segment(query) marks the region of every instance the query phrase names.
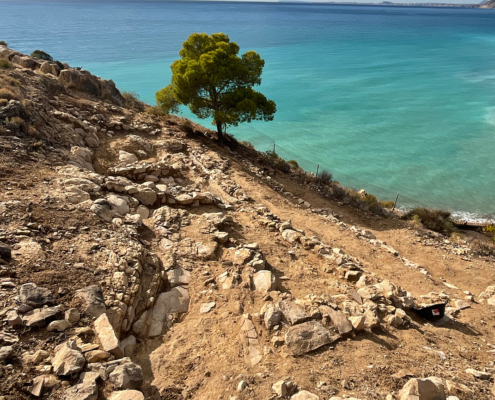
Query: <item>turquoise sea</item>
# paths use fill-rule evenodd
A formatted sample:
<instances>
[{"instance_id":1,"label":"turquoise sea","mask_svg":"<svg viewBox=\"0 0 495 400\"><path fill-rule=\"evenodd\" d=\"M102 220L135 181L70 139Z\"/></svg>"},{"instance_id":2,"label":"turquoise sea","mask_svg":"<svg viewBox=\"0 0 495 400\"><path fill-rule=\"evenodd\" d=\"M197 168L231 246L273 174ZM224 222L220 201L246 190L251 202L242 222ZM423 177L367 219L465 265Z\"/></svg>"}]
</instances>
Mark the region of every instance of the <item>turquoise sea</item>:
<instances>
[{"instance_id":1,"label":"turquoise sea","mask_svg":"<svg viewBox=\"0 0 495 400\"><path fill-rule=\"evenodd\" d=\"M266 61L261 90L277 103L278 109L274 122L245 124L231 130L239 139L252 141L261 150L276 149L284 158L297 160L308 170L327 168L343 184L367 190L384 199L392 199L400 192L399 204L404 206L420 204L452 210L475 218L495 215L495 10L376 6L351 6L311 4L220 2L111 1L52 1L16 0L0 2L0 37L17 50L28 53L36 49L45 50L56 58L115 81L120 89L137 92L145 102L154 103L154 92L169 83L171 74L169 66L177 56L182 42L193 32L224 32L241 45L241 51L257 50Z\"/></svg>"}]
</instances>

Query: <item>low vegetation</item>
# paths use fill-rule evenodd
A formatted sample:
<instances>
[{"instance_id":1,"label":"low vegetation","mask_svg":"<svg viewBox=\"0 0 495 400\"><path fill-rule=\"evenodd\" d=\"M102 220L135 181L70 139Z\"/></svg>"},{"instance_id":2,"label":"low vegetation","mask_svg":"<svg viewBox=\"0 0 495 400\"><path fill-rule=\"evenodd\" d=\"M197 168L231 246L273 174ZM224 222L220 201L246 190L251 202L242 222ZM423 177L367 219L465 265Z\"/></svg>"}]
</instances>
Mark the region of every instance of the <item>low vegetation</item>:
<instances>
[{"instance_id":1,"label":"low vegetation","mask_svg":"<svg viewBox=\"0 0 495 400\"><path fill-rule=\"evenodd\" d=\"M409 220L415 220L421 223L423 227L446 235L450 235L456 231L454 224L450 217L451 217L451 213L447 211L439 210L433 210L425 208L419 207L411 210L402 217Z\"/></svg>"},{"instance_id":2,"label":"low vegetation","mask_svg":"<svg viewBox=\"0 0 495 400\"><path fill-rule=\"evenodd\" d=\"M31 57L36 58L47 61L53 61L53 57L47 53L41 50L36 50L31 53Z\"/></svg>"},{"instance_id":3,"label":"low vegetation","mask_svg":"<svg viewBox=\"0 0 495 400\"><path fill-rule=\"evenodd\" d=\"M164 117L170 114L166 113L161 107L157 106L150 106L146 108L145 107L145 112L150 115L156 117Z\"/></svg>"},{"instance_id":4,"label":"low vegetation","mask_svg":"<svg viewBox=\"0 0 495 400\"><path fill-rule=\"evenodd\" d=\"M8 47L8 45L5 41L1 40L0 41L0 45L2 45Z\"/></svg>"},{"instance_id":5,"label":"low vegetation","mask_svg":"<svg viewBox=\"0 0 495 400\"><path fill-rule=\"evenodd\" d=\"M393 201L380 201L380 205L384 208L389 209L393 209L395 202Z\"/></svg>"},{"instance_id":6,"label":"low vegetation","mask_svg":"<svg viewBox=\"0 0 495 400\"><path fill-rule=\"evenodd\" d=\"M12 64L7 60L2 59L1 61L0 59L0 69L10 69L12 68Z\"/></svg>"},{"instance_id":7,"label":"low vegetation","mask_svg":"<svg viewBox=\"0 0 495 400\"><path fill-rule=\"evenodd\" d=\"M329 184L331 183L333 179L333 176L329 171L325 170L321 170L323 171L319 174L318 178L321 184Z\"/></svg>"},{"instance_id":8,"label":"low vegetation","mask_svg":"<svg viewBox=\"0 0 495 400\"><path fill-rule=\"evenodd\" d=\"M124 97L125 101L125 107L129 109L133 110L137 112L141 112L145 110L145 103L143 103L140 99L138 94L134 91L129 91L131 92L122 92L122 96Z\"/></svg>"},{"instance_id":9,"label":"low vegetation","mask_svg":"<svg viewBox=\"0 0 495 400\"><path fill-rule=\"evenodd\" d=\"M0 88L0 99L4 99L8 101L13 100L17 100L19 99L18 95L16 95L12 89L6 88Z\"/></svg>"}]
</instances>

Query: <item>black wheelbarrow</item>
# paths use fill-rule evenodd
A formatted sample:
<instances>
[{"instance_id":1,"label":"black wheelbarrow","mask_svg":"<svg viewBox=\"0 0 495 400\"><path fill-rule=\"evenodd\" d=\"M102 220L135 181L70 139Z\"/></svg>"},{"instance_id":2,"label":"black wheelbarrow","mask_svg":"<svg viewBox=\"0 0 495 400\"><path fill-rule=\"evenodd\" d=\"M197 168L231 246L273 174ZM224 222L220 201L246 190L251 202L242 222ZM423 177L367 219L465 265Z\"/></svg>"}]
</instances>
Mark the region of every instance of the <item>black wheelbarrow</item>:
<instances>
[{"instance_id":1,"label":"black wheelbarrow","mask_svg":"<svg viewBox=\"0 0 495 400\"><path fill-rule=\"evenodd\" d=\"M448 300L444 303L436 304L421 308L412 307L412 310L420 317L429 321L436 321L444 318L446 305L448 304Z\"/></svg>"}]
</instances>

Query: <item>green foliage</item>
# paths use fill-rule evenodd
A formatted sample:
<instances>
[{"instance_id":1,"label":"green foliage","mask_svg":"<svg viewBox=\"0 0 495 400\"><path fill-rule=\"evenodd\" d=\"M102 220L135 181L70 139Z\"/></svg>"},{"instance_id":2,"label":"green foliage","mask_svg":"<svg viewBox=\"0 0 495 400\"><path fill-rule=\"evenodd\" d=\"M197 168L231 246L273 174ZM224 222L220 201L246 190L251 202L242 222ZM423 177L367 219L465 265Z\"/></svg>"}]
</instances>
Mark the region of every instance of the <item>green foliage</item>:
<instances>
[{"instance_id":1,"label":"green foliage","mask_svg":"<svg viewBox=\"0 0 495 400\"><path fill-rule=\"evenodd\" d=\"M65 66L59 61L54 61L60 69L60 70L64 70L65 68Z\"/></svg>"},{"instance_id":2,"label":"green foliage","mask_svg":"<svg viewBox=\"0 0 495 400\"><path fill-rule=\"evenodd\" d=\"M12 64L7 60L2 59L1 61L0 59L0 69L10 69L12 68Z\"/></svg>"},{"instance_id":3,"label":"green foliage","mask_svg":"<svg viewBox=\"0 0 495 400\"><path fill-rule=\"evenodd\" d=\"M483 228L484 233L485 232L493 234L492 235L492 239L495 243L495 225L490 225Z\"/></svg>"},{"instance_id":4,"label":"green foliage","mask_svg":"<svg viewBox=\"0 0 495 400\"><path fill-rule=\"evenodd\" d=\"M456 229L451 219L450 220L451 213L447 211L439 210L432 210L425 208L415 208L404 215L405 220L406 219L419 221L425 228L444 234L449 235L456 231Z\"/></svg>"},{"instance_id":5,"label":"green foliage","mask_svg":"<svg viewBox=\"0 0 495 400\"><path fill-rule=\"evenodd\" d=\"M164 113L169 114L173 113L175 114L179 113L179 109L180 103L175 97L173 87L170 85L156 92L156 98L158 107L161 108Z\"/></svg>"},{"instance_id":6,"label":"green foliage","mask_svg":"<svg viewBox=\"0 0 495 400\"><path fill-rule=\"evenodd\" d=\"M262 160L263 162L271 166L272 168L277 169L284 173L288 173L291 171L290 166L285 160L276 154L276 152L272 151L267 151L262 153L261 152Z\"/></svg>"},{"instance_id":7,"label":"green foliage","mask_svg":"<svg viewBox=\"0 0 495 400\"><path fill-rule=\"evenodd\" d=\"M380 201L380 205L385 208L388 209L392 209L395 203L394 201Z\"/></svg>"},{"instance_id":8,"label":"green foliage","mask_svg":"<svg viewBox=\"0 0 495 400\"><path fill-rule=\"evenodd\" d=\"M2 45L8 47L8 45L5 41L1 40L0 41L0 45Z\"/></svg>"},{"instance_id":9,"label":"green foliage","mask_svg":"<svg viewBox=\"0 0 495 400\"><path fill-rule=\"evenodd\" d=\"M322 170L318 177L319 181L324 184L329 184L332 182L333 176L330 172L326 170Z\"/></svg>"},{"instance_id":10,"label":"green foliage","mask_svg":"<svg viewBox=\"0 0 495 400\"><path fill-rule=\"evenodd\" d=\"M36 50L31 53L31 57L41 59L47 61L53 61L53 57L51 56L47 53L41 50Z\"/></svg>"},{"instance_id":11,"label":"green foliage","mask_svg":"<svg viewBox=\"0 0 495 400\"><path fill-rule=\"evenodd\" d=\"M221 33L209 35L202 33L194 33L184 42L179 54L181 58L175 61L171 66L173 76L170 85L157 92L156 96L158 105L168 112L182 104L187 106L194 114L203 119L212 118L217 128L219 140L223 140L223 133L228 126L236 126L240 123L255 120L272 121L276 110L276 104L252 88L261 84L261 76L264 63L257 52L251 51L239 56L239 46L234 42L230 42L228 35Z\"/></svg>"},{"instance_id":12,"label":"green foliage","mask_svg":"<svg viewBox=\"0 0 495 400\"><path fill-rule=\"evenodd\" d=\"M291 166L295 168L299 168L299 165L296 160L290 160L288 161L287 161Z\"/></svg>"}]
</instances>

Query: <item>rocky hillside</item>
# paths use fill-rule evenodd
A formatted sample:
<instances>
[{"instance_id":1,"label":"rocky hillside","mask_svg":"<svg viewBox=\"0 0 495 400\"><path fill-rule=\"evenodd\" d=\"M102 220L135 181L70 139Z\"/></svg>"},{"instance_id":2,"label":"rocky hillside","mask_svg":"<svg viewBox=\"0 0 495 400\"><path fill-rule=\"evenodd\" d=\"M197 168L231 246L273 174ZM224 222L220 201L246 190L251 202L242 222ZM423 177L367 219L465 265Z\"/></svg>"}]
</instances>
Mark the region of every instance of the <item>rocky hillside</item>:
<instances>
[{"instance_id":1,"label":"rocky hillside","mask_svg":"<svg viewBox=\"0 0 495 400\"><path fill-rule=\"evenodd\" d=\"M495 8L495 0L490 0L486 2L481 5L480 8L484 8L493 9Z\"/></svg>"},{"instance_id":2,"label":"rocky hillside","mask_svg":"<svg viewBox=\"0 0 495 400\"><path fill-rule=\"evenodd\" d=\"M126 103L114 84L70 67L36 60L0 46L0 56L8 61L0 72L0 345L0 399L214 399L375 400L492 400L495 344L495 288L493 280L494 258L474 254L467 243L475 233L454 240L391 216L378 216L337 201L309 176L291 171L281 172L263 164L260 155L246 147L217 145L210 131L176 117L155 116L125 108Z\"/></svg>"}]
</instances>

